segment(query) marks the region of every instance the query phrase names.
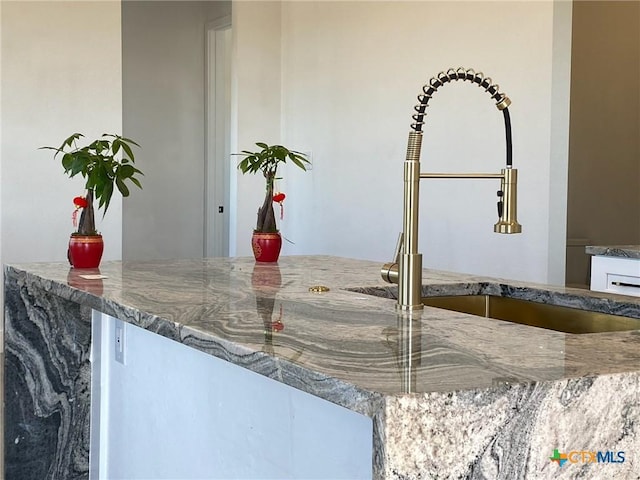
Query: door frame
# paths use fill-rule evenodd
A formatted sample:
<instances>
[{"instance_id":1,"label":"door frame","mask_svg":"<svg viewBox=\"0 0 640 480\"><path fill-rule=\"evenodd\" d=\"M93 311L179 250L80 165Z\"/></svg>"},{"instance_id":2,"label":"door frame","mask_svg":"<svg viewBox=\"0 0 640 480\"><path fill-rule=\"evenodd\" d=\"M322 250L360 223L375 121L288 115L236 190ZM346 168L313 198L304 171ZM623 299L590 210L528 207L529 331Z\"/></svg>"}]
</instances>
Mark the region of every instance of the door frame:
<instances>
[{"instance_id":1,"label":"door frame","mask_svg":"<svg viewBox=\"0 0 640 480\"><path fill-rule=\"evenodd\" d=\"M231 15L206 23L205 99L206 103L205 126L205 167L204 230L203 253L204 257L221 256L229 256L230 248L230 182L231 105Z\"/></svg>"}]
</instances>

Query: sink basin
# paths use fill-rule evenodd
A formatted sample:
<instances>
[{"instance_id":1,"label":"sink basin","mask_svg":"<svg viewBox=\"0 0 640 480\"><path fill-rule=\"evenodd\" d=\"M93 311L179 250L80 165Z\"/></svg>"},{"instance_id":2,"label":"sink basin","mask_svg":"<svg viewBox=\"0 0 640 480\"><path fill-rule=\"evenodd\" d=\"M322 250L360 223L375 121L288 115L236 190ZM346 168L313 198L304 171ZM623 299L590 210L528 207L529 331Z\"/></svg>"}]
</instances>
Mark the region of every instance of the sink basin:
<instances>
[{"instance_id":1,"label":"sink basin","mask_svg":"<svg viewBox=\"0 0 640 480\"><path fill-rule=\"evenodd\" d=\"M640 330L640 319L633 318L535 302L526 300L488 295L460 295L458 296L426 297L422 299L425 305L460 312L563 332L575 334L595 333L630 330Z\"/></svg>"}]
</instances>

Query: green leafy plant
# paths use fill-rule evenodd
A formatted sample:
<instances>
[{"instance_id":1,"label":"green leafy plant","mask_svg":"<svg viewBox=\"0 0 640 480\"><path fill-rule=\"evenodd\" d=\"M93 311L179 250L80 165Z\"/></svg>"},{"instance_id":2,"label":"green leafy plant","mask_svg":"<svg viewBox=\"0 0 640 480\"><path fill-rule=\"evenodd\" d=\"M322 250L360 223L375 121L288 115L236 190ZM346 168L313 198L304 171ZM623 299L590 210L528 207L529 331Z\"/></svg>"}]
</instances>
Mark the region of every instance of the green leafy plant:
<instances>
[{"instance_id":1,"label":"green leafy plant","mask_svg":"<svg viewBox=\"0 0 640 480\"><path fill-rule=\"evenodd\" d=\"M245 174L249 173L254 174L261 172L266 180L266 189L264 202L258 210L257 217L256 232L278 232L273 206L273 202L278 201L274 196L274 183L277 178L277 170L279 165L284 164L289 161L304 171L309 163L306 155L300 152L291 150L281 145L267 145L266 143L258 142L255 144L262 149L254 152L244 150L240 153L234 155L239 155L244 157L238 165L238 169Z\"/></svg>"},{"instance_id":2,"label":"green leafy plant","mask_svg":"<svg viewBox=\"0 0 640 480\"><path fill-rule=\"evenodd\" d=\"M144 174L134 166L135 158L132 147L140 147L135 141L124 137L112 134L104 134L86 146L78 147L76 142L84 136L79 133L75 133L63 141L61 147L40 147L55 151L54 160L58 155L62 155L61 162L65 172L71 179L80 173L85 180L86 193L84 197L75 197L74 202L76 209L82 209L76 234L83 235L96 235L93 201L98 199L98 209L103 209L103 216L106 215L114 190L114 184L123 197L128 197L130 193L129 187L126 182L130 182L139 188L143 188L138 177Z\"/></svg>"}]
</instances>

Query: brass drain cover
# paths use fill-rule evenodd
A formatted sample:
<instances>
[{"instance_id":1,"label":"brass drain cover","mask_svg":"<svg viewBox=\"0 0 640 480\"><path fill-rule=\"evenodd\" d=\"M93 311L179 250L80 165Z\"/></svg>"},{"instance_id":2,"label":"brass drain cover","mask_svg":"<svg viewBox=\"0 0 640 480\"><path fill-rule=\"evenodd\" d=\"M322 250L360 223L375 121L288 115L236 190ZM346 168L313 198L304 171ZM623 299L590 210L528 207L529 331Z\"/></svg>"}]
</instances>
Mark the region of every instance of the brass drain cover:
<instances>
[{"instance_id":1,"label":"brass drain cover","mask_svg":"<svg viewBox=\"0 0 640 480\"><path fill-rule=\"evenodd\" d=\"M309 287L309 292L318 293L322 293L330 291L331 290L327 287L322 285L317 285L315 286Z\"/></svg>"}]
</instances>

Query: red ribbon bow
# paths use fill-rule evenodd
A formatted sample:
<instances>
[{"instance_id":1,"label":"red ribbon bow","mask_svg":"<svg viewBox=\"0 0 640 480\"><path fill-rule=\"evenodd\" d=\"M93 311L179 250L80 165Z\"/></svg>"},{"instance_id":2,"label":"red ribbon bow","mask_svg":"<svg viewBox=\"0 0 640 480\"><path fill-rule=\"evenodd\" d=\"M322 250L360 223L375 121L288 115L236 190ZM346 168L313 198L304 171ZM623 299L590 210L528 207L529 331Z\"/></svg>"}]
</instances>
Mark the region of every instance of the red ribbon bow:
<instances>
[{"instance_id":1,"label":"red ribbon bow","mask_svg":"<svg viewBox=\"0 0 640 480\"><path fill-rule=\"evenodd\" d=\"M76 196L78 197L74 197L73 201L75 208L72 214L72 222L74 227L77 227L77 216L78 210L82 208L86 208L88 205L86 198L81 196Z\"/></svg>"},{"instance_id":2,"label":"red ribbon bow","mask_svg":"<svg viewBox=\"0 0 640 480\"><path fill-rule=\"evenodd\" d=\"M283 218L283 202L286 197L285 193L279 192L275 194L272 198L274 202L279 203L281 212L280 217L281 221Z\"/></svg>"},{"instance_id":3,"label":"red ribbon bow","mask_svg":"<svg viewBox=\"0 0 640 480\"><path fill-rule=\"evenodd\" d=\"M86 198L81 196L78 196L73 199L74 206L75 204L76 209L82 208L86 208L88 205Z\"/></svg>"}]
</instances>

